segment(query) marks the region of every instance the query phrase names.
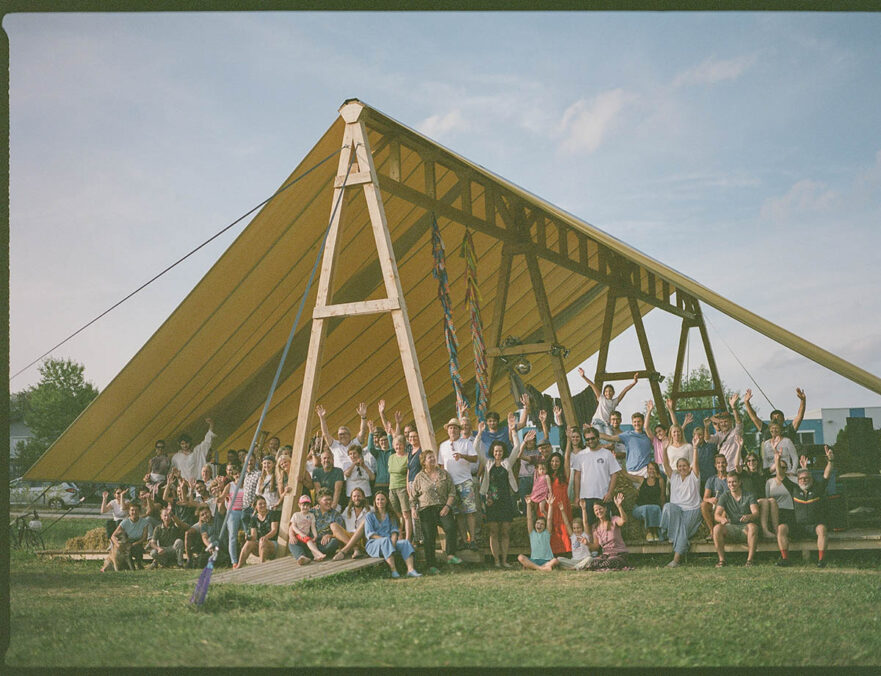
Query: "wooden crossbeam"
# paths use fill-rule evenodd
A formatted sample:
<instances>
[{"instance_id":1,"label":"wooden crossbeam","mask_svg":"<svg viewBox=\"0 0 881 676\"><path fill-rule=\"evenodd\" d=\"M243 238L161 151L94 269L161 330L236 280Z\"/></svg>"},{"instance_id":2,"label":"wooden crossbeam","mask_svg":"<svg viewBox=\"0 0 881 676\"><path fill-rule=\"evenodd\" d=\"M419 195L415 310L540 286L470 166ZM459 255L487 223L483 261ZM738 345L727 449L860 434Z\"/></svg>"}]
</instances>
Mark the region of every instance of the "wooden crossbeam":
<instances>
[{"instance_id":1,"label":"wooden crossbeam","mask_svg":"<svg viewBox=\"0 0 881 676\"><path fill-rule=\"evenodd\" d=\"M322 306L316 306L313 312L313 318L321 318L345 316L352 316L381 313L390 311L400 309L400 304L395 300L387 299L372 300Z\"/></svg>"},{"instance_id":2,"label":"wooden crossbeam","mask_svg":"<svg viewBox=\"0 0 881 676\"><path fill-rule=\"evenodd\" d=\"M488 356L496 357L503 356L514 356L530 354L545 353L549 353L553 343L545 342L522 344L512 346L503 346L487 348L486 352Z\"/></svg>"},{"instance_id":3,"label":"wooden crossbeam","mask_svg":"<svg viewBox=\"0 0 881 676\"><path fill-rule=\"evenodd\" d=\"M604 270L603 266L596 270L547 247L545 239L545 228L539 226L536 241L520 239L511 227L514 219L504 200L499 197L496 201L497 211L509 228L503 228L448 204L443 203L386 175L379 175L379 182L383 190L394 196L399 197L450 220L509 244L527 247L537 256L563 268L592 280L605 284L615 283L622 288L622 293L633 296L641 301L680 317L692 320L696 319L694 313L681 309L667 300L662 300L642 291L639 286L615 276ZM665 283L665 299L669 299L672 294L669 284Z\"/></svg>"}]
</instances>

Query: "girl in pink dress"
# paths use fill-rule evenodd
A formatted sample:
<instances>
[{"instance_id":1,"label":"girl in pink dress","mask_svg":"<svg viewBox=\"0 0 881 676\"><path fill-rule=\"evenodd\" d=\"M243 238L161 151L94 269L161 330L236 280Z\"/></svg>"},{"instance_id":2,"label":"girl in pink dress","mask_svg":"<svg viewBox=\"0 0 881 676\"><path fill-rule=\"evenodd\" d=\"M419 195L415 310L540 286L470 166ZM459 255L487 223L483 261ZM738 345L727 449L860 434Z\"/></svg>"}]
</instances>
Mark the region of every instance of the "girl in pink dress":
<instances>
[{"instance_id":1,"label":"girl in pink dress","mask_svg":"<svg viewBox=\"0 0 881 676\"><path fill-rule=\"evenodd\" d=\"M548 497L551 493L551 482L548 473L548 466L544 461L540 461L536 466L534 476L533 489L530 496L531 502L538 507L540 514L546 515L547 511L547 501Z\"/></svg>"},{"instance_id":2,"label":"girl in pink dress","mask_svg":"<svg viewBox=\"0 0 881 676\"><path fill-rule=\"evenodd\" d=\"M549 468L548 475L551 485L551 492L555 500L549 508L555 511L551 531L551 548L555 555L571 552L571 539L568 534L571 529L571 507L568 494L568 485L563 456L555 452L549 458L548 462Z\"/></svg>"}]
</instances>

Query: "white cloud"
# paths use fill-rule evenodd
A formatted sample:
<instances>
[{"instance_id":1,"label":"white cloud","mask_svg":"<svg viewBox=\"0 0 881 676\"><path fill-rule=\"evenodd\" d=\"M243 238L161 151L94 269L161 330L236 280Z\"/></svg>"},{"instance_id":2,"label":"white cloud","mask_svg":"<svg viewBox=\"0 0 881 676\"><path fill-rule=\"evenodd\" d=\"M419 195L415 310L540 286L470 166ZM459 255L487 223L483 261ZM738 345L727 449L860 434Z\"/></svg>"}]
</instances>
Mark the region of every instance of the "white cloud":
<instances>
[{"instance_id":1,"label":"white cloud","mask_svg":"<svg viewBox=\"0 0 881 676\"><path fill-rule=\"evenodd\" d=\"M432 138L437 138L451 131L462 131L467 130L469 126L467 121L458 109L454 109L444 114L434 115L429 117L420 123L416 128L424 134Z\"/></svg>"},{"instance_id":2,"label":"white cloud","mask_svg":"<svg viewBox=\"0 0 881 676\"><path fill-rule=\"evenodd\" d=\"M719 60L711 58L694 67L688 69L677 75L673 82L674 87L694 85L709 85L726 80L735 80L756 62L756 55L747 55L725 60Z\"/></svg>"},{"instance_id":3,"label":"white cloud","mask_svg":"<svg viewBox=\"0 0 881 676\"><path fill-rule=\"evenodd\" d=\"M598 148L608 134L625 105L633 98L621 88L600 93L590 101L580 99L566 109L559 126L565 137L561 147L568 152L586 151L593 152Z\"/></svg>"},{"instance_id":4,"label":"white cloud","mask_svg":"<svg viewBox=\"0 0 881 676\"><path fill-rule=\"evenodd\" d=\"M836 191L829 189L824 183L808 179L796 182L789 191L782 196L766 199L761 206L760 215L763 219L774 221L785 221L794 216L813 212L824 211L829 208L838 195Z\"/></svg>"}]
</instances>

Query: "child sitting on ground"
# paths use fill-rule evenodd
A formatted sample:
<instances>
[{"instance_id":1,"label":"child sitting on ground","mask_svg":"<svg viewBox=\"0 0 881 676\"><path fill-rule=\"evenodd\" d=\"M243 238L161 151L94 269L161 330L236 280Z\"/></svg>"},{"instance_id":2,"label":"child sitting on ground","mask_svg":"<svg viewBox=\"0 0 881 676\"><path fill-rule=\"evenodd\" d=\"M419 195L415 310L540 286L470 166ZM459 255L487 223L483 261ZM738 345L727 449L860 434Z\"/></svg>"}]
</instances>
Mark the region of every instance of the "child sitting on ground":
<instances>
[{"instance_id":1,"label":"child sitting on ground","mask_svg":"<svg viewBox=\"0 0 881 676\"><path fill-rule=\"evenodd\" d=\"M566 528L570 538L572 558L558 557L558 561L560 568L579 570L583 570L587 568L592 558L589 547L590 543L590 539L588 535L584 530L584 525L587 521L586 503L582 503L581 507L582 511L582 517L574 519L570 525L566 522Z\"/></svg>"},{"instance_id":2,"label":"child sitting on ground","mask_svg":"<svg viewBox=\"0 0 881 676\"><path fill-rule=\"evenodd\" d=\"M560 562L553 555L550 544L550 530L553 517L553 512L549 509L547 518L539 516L533 520L532 507L533 503L531 498L527 497L526 501L527 509L527 528L529 533L531 552L529 558L522 554L518 556L518 560L524 568L536 570L550 571ZM549 494L547 502L549 508L554 502L554 496Z\"/></svg>"},{"instance_id":3,"label":"child sitting on ground","mask_svg":"<svg viewBox=\"0 0 881 676\"><path fill-rule=\"evenodd\" d=\"M308 495L302 495L299 500L300 511L292 515L290 523L289 541L295 539L308 547L312 553L315 561L321 561L327 556L319 550L315 542L317 535L315 515L310 512L312 505L311 500Z\"/></svg>"}]
</instances>

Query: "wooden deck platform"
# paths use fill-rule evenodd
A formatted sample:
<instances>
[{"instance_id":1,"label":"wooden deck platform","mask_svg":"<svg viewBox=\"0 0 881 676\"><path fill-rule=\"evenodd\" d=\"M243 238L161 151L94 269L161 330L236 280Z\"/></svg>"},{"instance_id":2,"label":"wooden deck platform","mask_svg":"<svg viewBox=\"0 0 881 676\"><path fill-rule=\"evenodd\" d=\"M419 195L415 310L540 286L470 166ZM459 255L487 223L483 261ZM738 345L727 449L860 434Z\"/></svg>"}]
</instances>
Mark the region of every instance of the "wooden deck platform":
<instances>
[{"instance_id":1,"label":"wooden deck platform","mask_svg":"<svg viewBox=\"0 0 881 676\"><path fill-rule=\"evenodd\" d=\"M260 564L257 556L250 556L248 565L240 569L216 569L211 583L290 585L306 579L312 579L384 564L383 560L365 557L354 560L312 562L301 567L291 556ZM865 528L829 533L828 551L881 550L881 528ZM107 551L83 551L45 550L37 553L42 556L66 558L78 560L103 560ZM653 554L664 555L673 553L670 542L656 543L627 543L631 555ZM457 554L467 563L478 565L492 558L488 546L478 551L463 550ZM816 539L791 542L790 553L800 552L806 558L817 549ZM713 544L701 540L692 541L690 549L691 554L711 554L715 552ZM758 552L777 552L777 541L762 539L758 545ZM747 552L747 544L734 543L726 545L726 553ZM512 546L509 550L509 558L513 560L520 553L529 554L528 547ZM421 565L421 550L417 551L417 568ZM145 554L145 563L149 562L149 555ZM443 556L439 549L438 558Z\"/></svg>"},{"instance_id":2,"label":"wooden deck platform","mask_svg":"<svg viewBox=\"0 0 881 676\"><path fill-rule=\"evenodd\" d=\"M301 567L291 555L283 558L256 565L248 565L237 570L229 569L214 572L211 584L218 583L285 585L294 584L303 580L323 577L379 565L386 565L382 559L365 557L353 560L312 562Z\"/></svg>"}]
</instances>

